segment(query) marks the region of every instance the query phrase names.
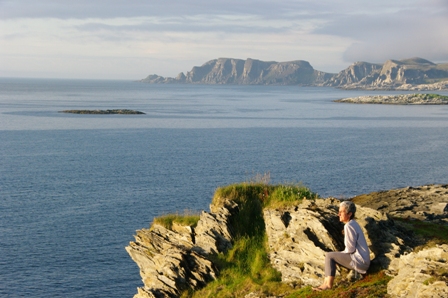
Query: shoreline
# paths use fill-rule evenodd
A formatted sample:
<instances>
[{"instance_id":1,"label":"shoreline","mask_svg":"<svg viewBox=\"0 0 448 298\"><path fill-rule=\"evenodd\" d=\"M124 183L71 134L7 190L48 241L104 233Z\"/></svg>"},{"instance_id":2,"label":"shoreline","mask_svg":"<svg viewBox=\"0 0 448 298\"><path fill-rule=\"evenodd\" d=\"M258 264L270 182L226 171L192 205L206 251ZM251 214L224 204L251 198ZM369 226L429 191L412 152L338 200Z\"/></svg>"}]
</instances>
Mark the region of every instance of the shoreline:
<instances>
[{"instance_id":1,"label":"shoreline","mask_svg":"<svg viewBox=\"0 0 448 298\"><path fill-rule=\"evenodd\" d=\"M402 105L444 105L448 104L448 96L441 95L437 94L424 94L417 93L413 94L386 95L363 96L346 98L335 100L333 102L343 103L366 104L379 104Z\"/></svg>"}]
</instances>

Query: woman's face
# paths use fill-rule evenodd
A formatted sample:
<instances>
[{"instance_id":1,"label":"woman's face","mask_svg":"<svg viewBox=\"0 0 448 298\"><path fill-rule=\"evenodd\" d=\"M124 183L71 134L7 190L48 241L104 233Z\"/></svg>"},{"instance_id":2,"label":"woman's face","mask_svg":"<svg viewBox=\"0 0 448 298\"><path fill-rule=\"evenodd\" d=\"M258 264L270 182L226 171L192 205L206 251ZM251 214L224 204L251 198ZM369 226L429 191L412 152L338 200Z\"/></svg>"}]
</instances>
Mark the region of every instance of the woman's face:
<instances>
[{"instance_id":1,"label":"woman's face","mask_svg":"<svg viewBox=\"0 0 448 298\"><path fill-rule=\"evenodd\" d=\"M346 208L342 207L340 207L339 210L338 214L339 216L339 220L344 223L346 223L350 221L351 212L349 213L346 212Z\"/></svg>"}]
</instances>

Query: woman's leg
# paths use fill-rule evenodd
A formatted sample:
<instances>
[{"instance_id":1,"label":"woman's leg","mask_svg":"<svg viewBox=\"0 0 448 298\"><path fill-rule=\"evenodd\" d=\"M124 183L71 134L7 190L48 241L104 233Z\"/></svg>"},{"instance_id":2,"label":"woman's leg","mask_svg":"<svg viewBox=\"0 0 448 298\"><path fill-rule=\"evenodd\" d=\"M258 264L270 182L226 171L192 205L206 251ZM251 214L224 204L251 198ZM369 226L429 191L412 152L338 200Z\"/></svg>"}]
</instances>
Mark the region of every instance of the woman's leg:
<instances>
[{"instance_id":1,"label":"woman's leg","mask_svg":"<svg viewBox=\"0 0 448 298\"><path fill-rule=\"evenodd\" d=\"M338 264L346 268L351 269L355 269L350 265L351 259L350 254L341 252L327 252L325 260L325 275L328 276L335 276L336 272L336 264Z\"/></svg>"},{"instance_id":2,"label":"woman's leg","mask_svg":"<svg viewBox=\"0 0 448 298\"><path fill-rule=\"evenodd\" d=\"M349 269L354 269L350 265L351 259L349 254L340 252L327 252L325 260L325 274L326 276L323 284L316 288L312 288L315 290L326 290L332 288L336 272L336 264L338 264Z\"/></svg>"}]
</instances>

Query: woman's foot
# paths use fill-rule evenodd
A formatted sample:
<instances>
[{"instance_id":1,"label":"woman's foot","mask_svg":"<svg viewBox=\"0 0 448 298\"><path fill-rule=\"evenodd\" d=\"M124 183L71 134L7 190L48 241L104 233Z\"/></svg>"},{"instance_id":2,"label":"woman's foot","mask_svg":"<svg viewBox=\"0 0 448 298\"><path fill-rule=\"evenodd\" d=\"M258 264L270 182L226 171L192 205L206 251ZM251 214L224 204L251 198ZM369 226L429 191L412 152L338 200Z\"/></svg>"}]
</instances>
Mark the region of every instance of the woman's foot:
<instances>
[{"instance_id":1,"label":"woman's foot","mask_svg":"<svg viewBox=\"0 0 448 298\"><path fill-rule=\"evenodd\" d=\"M322 286L316 287L311 288L314 290L312 291L320 291L327 290L331 289L331 287L324 285L320 285Z\"/></svg>"},{"instance_id":2,"label":"woman's foot","mask_svg":"<svg viewBox=\"0 0 448 298\"><path fill-rule=\"evenodd\" d=\"M327 290L331 289L334 281L335 276L327 276L324 281L322 285L318 287L312 287L313 291L320 291Z\"/></svg>"}]
</instances>

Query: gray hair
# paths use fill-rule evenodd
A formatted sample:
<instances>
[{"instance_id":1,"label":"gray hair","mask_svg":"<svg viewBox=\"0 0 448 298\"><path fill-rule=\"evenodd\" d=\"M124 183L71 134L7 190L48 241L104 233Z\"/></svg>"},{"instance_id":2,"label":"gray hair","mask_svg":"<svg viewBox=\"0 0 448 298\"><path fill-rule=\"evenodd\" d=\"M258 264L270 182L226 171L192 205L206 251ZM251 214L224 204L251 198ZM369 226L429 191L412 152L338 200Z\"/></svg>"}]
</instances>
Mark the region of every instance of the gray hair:
<instances>
[{"instance_id":1,"label":"gray hair","mask_svg":"<svg viewBox=\"0 0 448 298\"><path fill-rule=\"evenodd\" d=\"M353 202L349 201L344 201L340 203L340 208L344 208L345 209L347 213L352 213L352 216L349 218L353 219L355 215L356 211L356 206Z\"/></svg>"}]
</instances>

